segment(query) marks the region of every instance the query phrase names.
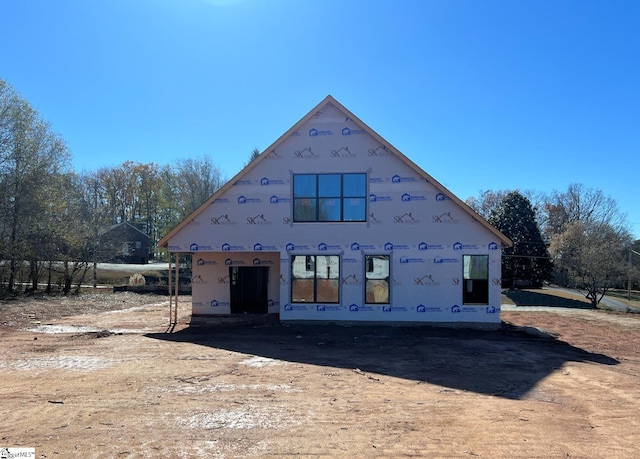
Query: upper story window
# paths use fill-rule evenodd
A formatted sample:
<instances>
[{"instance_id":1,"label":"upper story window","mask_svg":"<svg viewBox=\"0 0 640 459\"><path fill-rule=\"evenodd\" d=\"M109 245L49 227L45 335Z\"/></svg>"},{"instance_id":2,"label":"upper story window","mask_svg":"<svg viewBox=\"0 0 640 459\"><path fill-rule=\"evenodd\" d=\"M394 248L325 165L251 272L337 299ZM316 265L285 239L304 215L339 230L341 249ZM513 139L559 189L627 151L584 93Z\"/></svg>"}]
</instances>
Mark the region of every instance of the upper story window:
<instances>
[{"instance_id":1,"label":"upper story window","mask_svg":"<svg viewBox=\"0 0 640 459\"><path fill-rule=\"evenodd\" d=\"M294 203L293 218L294 222L366 222L366 173L346 173L344 174L296 174L293 178L293 191Z\"/></svg>"}]
</instances>

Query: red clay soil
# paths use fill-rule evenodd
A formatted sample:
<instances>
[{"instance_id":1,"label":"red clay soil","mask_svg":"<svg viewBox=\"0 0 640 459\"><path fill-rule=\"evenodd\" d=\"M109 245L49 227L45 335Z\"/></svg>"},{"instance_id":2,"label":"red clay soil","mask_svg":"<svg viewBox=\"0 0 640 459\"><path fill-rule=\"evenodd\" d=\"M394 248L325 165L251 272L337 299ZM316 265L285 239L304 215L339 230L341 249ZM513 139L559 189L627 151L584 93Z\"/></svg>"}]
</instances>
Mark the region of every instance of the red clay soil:
<instances>
[{"instance_id":1,"label":"red clay soil","mask_svg":"<svg viewBox=\"0 0 640 459\"><path fill-rule=\"evenodd\" d=\"M207 328L188 328L189 297L181 298L179 326L167 333L167 298L126 294L90 295L72 299L30 300L0 304L0 408L4 418L0 427L0 447L34 447L38 458L91 457L251 457L452 457L627 458L640 457L640 316L596 311L559 309L549 312L503 312L504 328L494 332L432 328L309 326L285 326L275 323L229 323Z\"/></svg>"}]
</instances>

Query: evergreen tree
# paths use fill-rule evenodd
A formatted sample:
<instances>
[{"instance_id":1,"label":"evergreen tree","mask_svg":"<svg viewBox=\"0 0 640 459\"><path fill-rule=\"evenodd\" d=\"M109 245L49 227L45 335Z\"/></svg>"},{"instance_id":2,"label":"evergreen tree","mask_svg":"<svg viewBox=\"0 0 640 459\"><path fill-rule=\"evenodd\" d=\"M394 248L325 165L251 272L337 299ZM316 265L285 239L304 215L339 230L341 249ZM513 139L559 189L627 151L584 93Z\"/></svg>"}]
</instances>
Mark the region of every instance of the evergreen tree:
<instances>
[{"instance_id":1,"label":"evergreen tree","mask_svg":"<svg viewBox=\"0 0 640 459\"><path fill-rule=\"evenodd\" d=\"M246 167L252 162L259 157L261 153L259 149L256 146L252 151L251 153L248 162L242 167Z\"/></svg>"},{"instance_id":2,"label":"evergreen tree","mask_svg":"<svg viewBox=\"0 0 640 459\"><path fill-rule=\"evenodd\" d=\"M513 246L503 250L502 269L502 276L503 286L515 287L518 280L525 285L540 287L544 281L549 279L552 267L547 248L535 219L535 213L529 200L516 191L506 195L495 209L491 212L488 221L499 230L513 241Z\"/></svg>"}]
</instances>

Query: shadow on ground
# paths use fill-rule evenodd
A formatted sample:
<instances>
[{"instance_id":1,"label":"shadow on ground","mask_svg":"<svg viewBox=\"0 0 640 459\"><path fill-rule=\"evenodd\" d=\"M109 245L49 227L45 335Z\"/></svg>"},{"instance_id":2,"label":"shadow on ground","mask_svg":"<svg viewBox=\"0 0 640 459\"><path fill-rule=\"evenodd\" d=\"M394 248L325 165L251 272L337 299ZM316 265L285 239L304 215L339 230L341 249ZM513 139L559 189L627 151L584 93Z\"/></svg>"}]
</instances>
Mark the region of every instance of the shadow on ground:
<instances>
[{"instance_id":1,"label":"shadow on ground","mask_svg":"<svg viewBox=\"0 0 640 459\"><path fill-rule=\"evenodd\" d=\"M503 295L510 299L517 306L536 306L557 307L568 308L589 309L593 309L593 307L590 303L573 299L565 298L556 295L539 292L535 292L527 290L508 290L503 291Z\"/></svg>"},{"instance_id":2,"label":"shadow on ground","mask_svg":"<svg viewBox=\"0 0 640 459\"><path fill-rule=\"evenodd\" d=\"M225 324L205 327L190 327L175 333L157 333L145 335L150 338L167 341L182 342L291 362L349 369L358 369L364 372L426 382L450 388L511 399L523 399L544 378L567 362L589 362L605 365L617 365L618 361L606 355L591 353L549 336L540 338L529 336L527 329L505 324L497 331L458 330L430 327L308 325L300 326L277 324L252 325L248 324Z\"/></svg>"}]
</instances>

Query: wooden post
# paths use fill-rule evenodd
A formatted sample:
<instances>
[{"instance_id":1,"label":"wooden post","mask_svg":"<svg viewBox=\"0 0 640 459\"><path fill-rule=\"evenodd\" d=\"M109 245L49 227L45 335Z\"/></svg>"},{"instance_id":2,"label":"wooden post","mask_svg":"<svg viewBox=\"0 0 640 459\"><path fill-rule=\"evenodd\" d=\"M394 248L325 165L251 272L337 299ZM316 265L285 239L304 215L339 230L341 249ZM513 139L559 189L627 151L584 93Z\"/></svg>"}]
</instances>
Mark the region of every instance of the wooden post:
<instances>
[{"instance_id":1,"label":"wooden post","mask_svg":"<svg viewBox=\"0 0 640 459\"><path fill-rule=\"evenodd\" d=\"M177 312L178 308L178 304L179 286L180 282L179 277L179 254L180 253L176 252L175 276L176 277L175 286L175 295L174 316L174 320L173 325L177 324L178 316Z\"/></svg>"},{"instance_id":2,"label":"wooden post","mask_svg":"<svg viewBox=\"0 0 640 459\"><path fill-rule=\"evenodd\" d=\"M172 310L173 301L172 278L172 271L171 256L171 252L168 252L168 279L169 301L169 327L172 323Z\"/></svg>"}]
</instances>

